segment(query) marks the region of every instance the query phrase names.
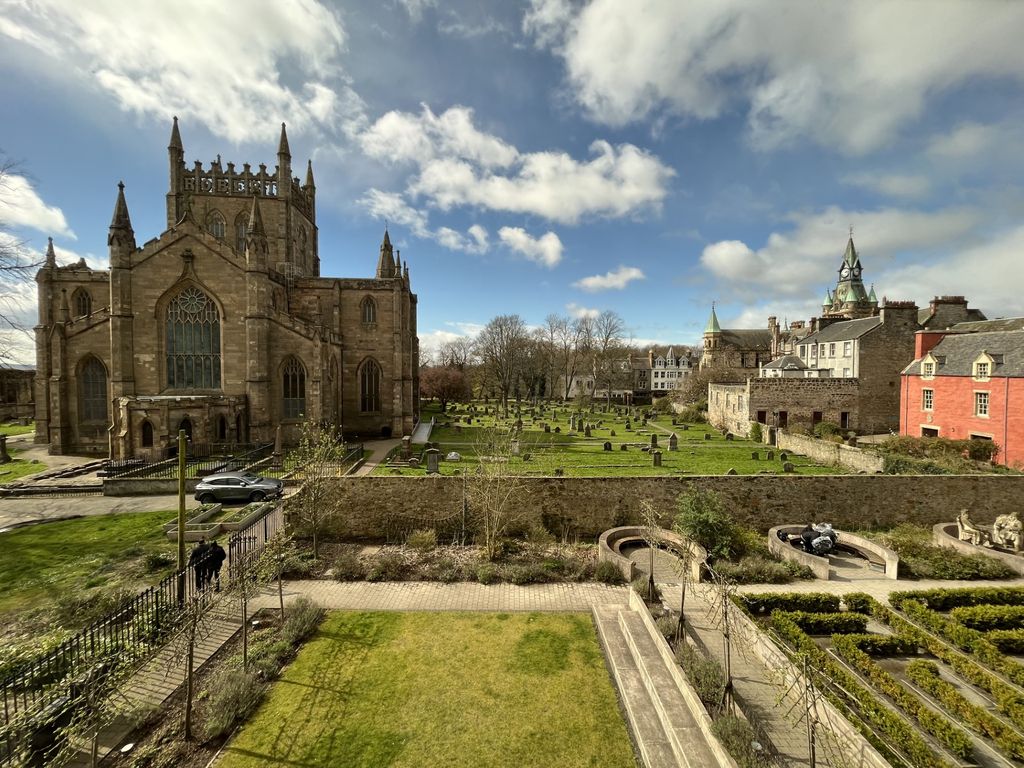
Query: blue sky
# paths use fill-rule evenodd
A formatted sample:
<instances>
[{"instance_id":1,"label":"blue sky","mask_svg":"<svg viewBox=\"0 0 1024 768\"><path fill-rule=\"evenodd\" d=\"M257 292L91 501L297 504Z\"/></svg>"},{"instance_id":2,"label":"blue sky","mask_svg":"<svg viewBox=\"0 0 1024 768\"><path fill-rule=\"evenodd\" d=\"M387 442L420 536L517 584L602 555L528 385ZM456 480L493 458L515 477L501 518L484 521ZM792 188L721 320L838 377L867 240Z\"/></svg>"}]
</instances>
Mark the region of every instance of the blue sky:
<instances>
[{"instance_id":1,"label":"blue sky","mask_svg":"<svg viewBox=\"0 0 1024 768\"><path fill-rule=\"evenodd\" d=\"M769 313L792 320L812 316L834 279L850 225L877 295L926 303L935 294L963 294L992 317L1024 314L1024 98L1024 3L765 2L640 0L446 2L439 0L328 3L309 0L150 3L89 0L0 0L0 149L17 164L0 208L8 230L39 252L52 235L60 258L106 267L106 229L121 178L140 244L163 231L170 116L178 115L188 164L197 159L274 164L279 124L287 121L294 168L313 158L323 275L371 275L386 217L419 296L421 338L426 348L453 336L471 334L495 314L516 312L535 325L547 315L617 310L637 343L697 343L714 299L724 326L764 327ZM24 362L32 358L30 343L13 340ZM32 291L23 291L23 309L31 315Z\"/></svg>"}]
</instances>

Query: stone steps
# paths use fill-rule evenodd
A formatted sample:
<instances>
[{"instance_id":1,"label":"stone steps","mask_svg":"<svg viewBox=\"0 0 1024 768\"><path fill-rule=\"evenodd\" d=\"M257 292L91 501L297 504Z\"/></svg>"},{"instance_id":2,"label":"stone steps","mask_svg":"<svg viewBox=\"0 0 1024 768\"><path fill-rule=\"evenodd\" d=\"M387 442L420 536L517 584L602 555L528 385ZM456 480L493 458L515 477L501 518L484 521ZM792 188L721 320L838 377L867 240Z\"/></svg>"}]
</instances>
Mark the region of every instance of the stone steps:
<instances>
[{"instance_id":1,"label":"stone steps","mask_svg":"<svg viewBox=\"0 0 1024 768\"><path fill-rule=\"evenodd\" d=\"M655 640L637 611L624 606L603 605L594 607L594 618L607 661L616 683L639 752L645 768L714 768L731 764L719 760L686 704L675 679L655 645Z\"/></svg>"}]
</instances>

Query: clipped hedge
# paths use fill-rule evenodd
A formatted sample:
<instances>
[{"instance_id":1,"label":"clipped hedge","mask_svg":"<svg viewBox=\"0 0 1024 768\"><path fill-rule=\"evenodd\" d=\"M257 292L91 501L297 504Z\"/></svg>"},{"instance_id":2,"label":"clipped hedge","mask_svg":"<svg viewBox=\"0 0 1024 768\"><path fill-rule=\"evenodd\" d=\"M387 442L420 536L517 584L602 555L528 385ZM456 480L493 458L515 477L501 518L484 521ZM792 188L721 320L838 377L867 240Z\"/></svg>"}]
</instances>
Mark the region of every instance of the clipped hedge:
<instances>
[{"instance_id":1,"label":"clipped hedge","mask_svg":"<svg viewBox=\"0 0 1024 768\"><path fill-rule=\"evenodd\" d=\"M1024 655L1024 629L1009 629L1007 630L995 630L991 631L986 634L986 639L996 647L1001 652L1005 654L1016 655Z\"/></svg>"},{"instance_id":2,"label":"clipped hedge","mask_svg":"<svg viewBox=\"0 0 1024 768\"><path fill-rule=\"evenodd\" d=\"M847 610L867 615L871 615L871 605L874 599L865 593L850 593L842 597L842 602L846 605Z\"/></svg>"},{"instance_id":3,"label":"clipped hedge","mask_svg":"<svg viewBox=\"0 0 1024 768\"><path fill-rule=\"evenodd\" d=\"M890 699L905 712L912 717L927 731L958 757L966 758L973 753L973 741L945 716L925 705L917 695L898 682L894 677L884 670L866 653L859 648L855 642L848 642L842 635L833 637L833 648L843 659L867 678L875 689Z\"/></svg>"},{"instance_id":4,"label":"clipped hedge","mask_svg":"<svg viewBox=\"0 0 1024 768\"><path fill-rule=\"evenodd\" d=\"M839 596L827 593L761 593L763 594L742 595L737 598L738 604L753 616L770 614L776 611L799 611L809 613L838 613L840 606Z\"/></svg>"},{"instance_id":5,"label":"clipped hedge","mask_svg":"<svg viewBox=\"0 0 1024 768\"><path fill-rule=\"evenodd\" d=\"M799 626L802 631L809 635L827 635L865 632L868 617L858 613L812 613L800 611L774 611L773 615L781 615L787 617Z\"/></svg>"},{"instance_id":6,"label":"clipped hedge","mask_svg":"<svg viewBox=\"0 0 1024 768\"><path fill-rule=\"evenodd\" d=\"M1012 757L1024 760L1024 740L1009 726L980 707L970 702L951 684L940 677L938 667L933 663L915 659L907 668L907 675L915 683L940 702L949 713L983 735L991 739L1005 752Z\"/></svg>"},{"instance_id":7,"label":"clipped hedge","mask_svg":"<svg viewBox=\"0 0 1024 768\"><path fill-rule=\"evenodd\" d=\"M968 628L984 632L992 630L1018 629L1024 625L1024 606L1010 605L976 605L954 608L949 615L954 621Z\"/></svg>"},{"instance_id":8,"label":"clipped hedge","mask_svg":"<svg viewBox=\"0 0 1024 768\"><path fill-rule=\"evenodd\" d=\"M872 657L886 657L916 655L918 650L918 643L911 638L900 635L888 635L847 633L840 635L834 635L832 639L834 644L838 640L843 643L851 643L858 649Z\"/></svg>"},{"instance_id":9,"label":"clipped hedge","mask_svg":"<svg viewBox=\"0 0 1024 768\"><path fill-rule=\"evenodd\" d=\"M911 600L922 603L934 611L946 611L963 606L986 605L1013 605L1024 606L1024 587L982 587L980 588L961 588L953 589L945 588L896 592L892 593L889 598L890 604L899 609L904 602Z\"/></svg>"},{"instance_id":10,"label":"clipped hedge","mask_svg":"<svg viewBox=\"0 0 1024 768\"><path fill-rule=\"evenodd\" d=\"M913 726L897 715L871 691L862 685L859 679L850 673L825 652L791 619L781 613L772 617L772 625L776 632L799 652L806 654L816 669L830 679L854 700L859 717L850 719L871 742L885 753L892 750L890 744L899 746L900 753L918 768L951 768L951 764L934 751ZM848 702L831 694L831 688L825 688L826 692L841 709L848 709ZM872 729L876 728L888 738L881 742Z\"/></svg>"}]
</instances>

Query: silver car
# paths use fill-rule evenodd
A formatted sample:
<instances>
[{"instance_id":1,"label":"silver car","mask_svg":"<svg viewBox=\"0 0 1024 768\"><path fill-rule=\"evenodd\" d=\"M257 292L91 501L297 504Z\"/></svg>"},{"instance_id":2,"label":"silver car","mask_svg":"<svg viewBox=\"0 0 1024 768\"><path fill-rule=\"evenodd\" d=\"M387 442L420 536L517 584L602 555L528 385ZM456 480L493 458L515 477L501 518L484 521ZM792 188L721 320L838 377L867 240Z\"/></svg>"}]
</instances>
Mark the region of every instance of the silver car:
<instances>
[{"instance_id":1,"label":"silver car","mask_svg":"<svg viewBox=\"0 0 1024 768\"><path fill-rule=\"evenodd\" d=\"M202 478L196 486L194 499L204 504L227 501L243 501L256 502L280 497L283 493L283 484L281 480L261 477L249 472L224 472Z\"/></svg>"}]
</instances>

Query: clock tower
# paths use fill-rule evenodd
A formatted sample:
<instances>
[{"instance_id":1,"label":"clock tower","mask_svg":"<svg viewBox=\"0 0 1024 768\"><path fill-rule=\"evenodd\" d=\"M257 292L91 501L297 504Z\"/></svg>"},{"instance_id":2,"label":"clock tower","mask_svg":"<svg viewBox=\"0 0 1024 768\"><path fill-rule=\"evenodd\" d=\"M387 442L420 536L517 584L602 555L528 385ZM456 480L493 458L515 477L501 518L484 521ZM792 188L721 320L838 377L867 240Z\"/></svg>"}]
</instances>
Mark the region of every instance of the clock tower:
<instances>
[{"instance_id":1,"label":"clock tower","mask_svg":"<svg viewBox=\"0 0 1024 768\"><path fill-rule=\"evenodd\" d=\"M838 280L834 290L826 294L826 300L823 304L823 316L850 319L878 315L878 303L872 287L870 292L865 289L862 277L863 268L853 240L852 226L849 239L838 272Z\"/></svg>"}]
</instances>

